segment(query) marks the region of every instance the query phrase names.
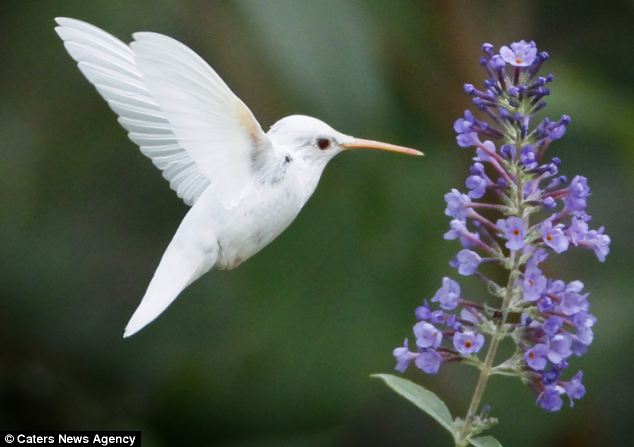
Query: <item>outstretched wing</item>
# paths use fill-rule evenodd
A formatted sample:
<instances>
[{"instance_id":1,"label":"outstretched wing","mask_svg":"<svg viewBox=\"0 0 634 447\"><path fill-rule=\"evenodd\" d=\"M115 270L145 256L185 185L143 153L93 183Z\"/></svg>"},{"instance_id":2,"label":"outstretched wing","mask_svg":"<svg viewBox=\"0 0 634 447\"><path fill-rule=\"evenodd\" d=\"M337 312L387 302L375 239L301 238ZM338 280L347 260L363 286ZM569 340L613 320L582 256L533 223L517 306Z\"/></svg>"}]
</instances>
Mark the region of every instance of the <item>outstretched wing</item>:
<instances>
[{"instance_id":1,"label":"outstretched wing","mask_svg":"<svg viewBox=\"0 0 634 447\"><path fill-rule=\"evenodd\" d=\"M57 18L57 31L70 55L77 61L80 70L119 116L118 121L128 132L129 136L162 172L177 195L190 205L210 186L220 201L228 207L234 205L242 196L246 187L257 175L257 167L265 164L267 158L276 156L274 148L249 109L227 86L208 64L188 47L169 37L153 33L134 33L135 41L129 46L97 27L75 19Z\"/></svg>"}]
</instances>

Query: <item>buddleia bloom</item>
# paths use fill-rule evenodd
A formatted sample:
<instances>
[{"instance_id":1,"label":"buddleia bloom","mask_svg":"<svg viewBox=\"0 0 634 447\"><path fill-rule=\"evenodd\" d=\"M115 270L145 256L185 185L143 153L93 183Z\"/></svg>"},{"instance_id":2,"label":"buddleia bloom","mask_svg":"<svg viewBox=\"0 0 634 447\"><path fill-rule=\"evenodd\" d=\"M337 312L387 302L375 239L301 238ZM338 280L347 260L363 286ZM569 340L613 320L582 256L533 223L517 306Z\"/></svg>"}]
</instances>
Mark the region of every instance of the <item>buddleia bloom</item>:
<instances>
[{"instance_id":1,"label":"buddleia bloom","mask_svg":"<svg viewBox=\"0 0 634 447\"><path fill-rule=\"evenodd\" d=\"M483 44L480 62L487 76L481 87L466 83L464 90L471 98L476 111L468 110L454 124L457 146L472 152L473 161L463 191L455 187L445 195L445 214L452 219L444 239L459 241L461 247L450 263L459 276L474 276L481 279L492 296L488 301L467 297L457 280L446 276L431 301L425 299L415 313L417 321L414 326L415 349L409 349L408 342L393 351L400 373L412 363L425 373L434 374L449 361L469 363L490 374L515 375L534 390L537 404L546 411L559 411L567 397L571 405L585 394L582 372L567 373L575 358L584 354L592 342L596 318L590 311L589 293L582 281L556 278L545 274L543 266L552 255L576 255L579 249L589 250L603 263L609 253L611 240L603 227L593 229L586 208L591 192L587 178L581 175L569 177L561 174L562 162L558 157L549 158L547 154L552 143L565 135L571 122L569 115L535 122L534 114L545 107L553 74L540 75L541 66L550 58L546 52L538 51L535 43L522 40L500 48L497 53L492 44ZM495 365L494 361L499 339L513 342L516 350L511 357ZM507 271L507 284L497 284L485 274L494 265ZM487 348L493 355L482 359Z\"/></svg>"}]
</instances>

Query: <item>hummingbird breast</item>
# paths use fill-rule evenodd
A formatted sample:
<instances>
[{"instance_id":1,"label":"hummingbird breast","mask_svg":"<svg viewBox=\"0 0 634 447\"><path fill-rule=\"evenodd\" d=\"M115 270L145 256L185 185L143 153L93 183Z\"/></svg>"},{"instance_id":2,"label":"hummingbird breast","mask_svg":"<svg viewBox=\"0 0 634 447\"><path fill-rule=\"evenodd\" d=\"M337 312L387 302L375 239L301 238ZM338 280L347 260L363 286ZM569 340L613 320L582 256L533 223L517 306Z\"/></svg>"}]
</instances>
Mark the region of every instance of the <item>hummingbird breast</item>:
<instances>
[{"instance_id":1,"label":"hummingbird breast","mask_svg":"<svg viewBox=\"0 0 634 447\"><path fill-rule=\"evenodd\" d=\"M242 262L253 256L272 241L283 231L288 227L298 214L306 200L302 191L294 187L287 177L282 181L271 183L260 183L253 185L251 190L245 196L235 207L228 209L217 203L212 206L212 226L218 242L218 259L216 263L216 267L227 269L235 268Z\"/></svg>"}]
</instances>

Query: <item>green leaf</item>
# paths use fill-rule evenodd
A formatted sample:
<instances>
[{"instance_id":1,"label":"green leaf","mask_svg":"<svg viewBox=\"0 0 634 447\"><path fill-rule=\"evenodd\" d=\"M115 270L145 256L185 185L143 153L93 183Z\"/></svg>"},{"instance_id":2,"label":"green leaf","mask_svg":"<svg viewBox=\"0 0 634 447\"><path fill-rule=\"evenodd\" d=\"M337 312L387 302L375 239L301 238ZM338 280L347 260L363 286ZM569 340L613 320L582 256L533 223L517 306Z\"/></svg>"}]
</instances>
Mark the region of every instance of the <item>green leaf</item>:
<instances>
[{"instance_id":1,"label":"green leaf","mask_svg":"<svg viewBox=\"0 0 634 447\"><path fill-rule=\"evenodd\" d=\"M470 439L470 443L476 447L502 447L502 445L498 440L491 436L482 436L484 437L479 437Z\"/></svg>"},{"instance_id":2,"label":"green leaf","mask_svg":"<svg viewBox=\"0 0 634 447\"><path fill-rule=\"evenodd\" d=\"M388 386L432 417L455 437L456 433L452 423L452 417L446 405L438 396L422 387L408 380L389 374L375 374L370 377L383 379ZM489 446L484 443L483 446Z\"/></svg>"}]
</instances>

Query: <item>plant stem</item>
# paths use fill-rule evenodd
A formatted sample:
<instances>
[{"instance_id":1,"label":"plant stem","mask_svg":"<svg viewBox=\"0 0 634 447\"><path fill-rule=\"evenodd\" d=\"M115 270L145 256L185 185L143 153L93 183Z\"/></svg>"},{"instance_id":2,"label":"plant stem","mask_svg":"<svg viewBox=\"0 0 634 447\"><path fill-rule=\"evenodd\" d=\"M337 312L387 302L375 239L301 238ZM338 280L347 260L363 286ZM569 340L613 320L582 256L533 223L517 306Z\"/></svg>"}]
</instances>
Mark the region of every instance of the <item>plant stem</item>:
<instances>
[{"instance_id":1,"label":"plant stem","mask_svg":"<svg viewBox=\"0 0 634 447\"><path fill-rule=\"evenodd\" d=\"M463 447L468 444L467 437L469 433L482 398L489 378L492 374L492 369L499 345L504 336L501 331L506 321L508 314L508 309L513 295L514 285L519 272L519 255L513 252L513 267L510 272L506 288L506 293L501 307L502 315L498 323L496 332L492 337L471 401L467 411L463 426L455 446Z\"/></svg>"},{"instance_id":2,"label":"plant stem","mask_svg":"<svg viewBox=\"0 0 634 447\"><path fill-rule=\"evenodd\" d=\"M513 251L511 253L511 267L506 287L505 295L500 310L502 314L496 326L496 330L492 337L470 404L468 408L462 428L456 441L456 447L466 447L468 444L468 438L477 412L484 394L489 377L492 375L492 370L496 355L501 341L505 336L502 331L507 319L515 287L515 282L521 273L520 270L520 254ZM516 193L515 195L516 205L520 215L526 220L524 214L523 189L523 181L521 173L516 166L515 175Z\"/></svg>"}]
</instances>

